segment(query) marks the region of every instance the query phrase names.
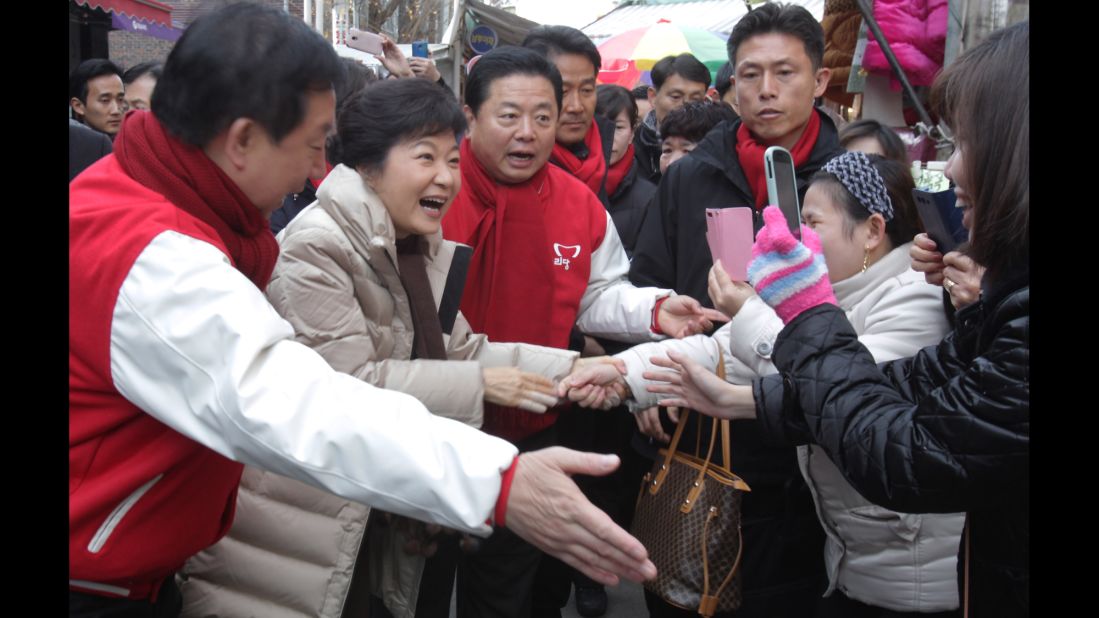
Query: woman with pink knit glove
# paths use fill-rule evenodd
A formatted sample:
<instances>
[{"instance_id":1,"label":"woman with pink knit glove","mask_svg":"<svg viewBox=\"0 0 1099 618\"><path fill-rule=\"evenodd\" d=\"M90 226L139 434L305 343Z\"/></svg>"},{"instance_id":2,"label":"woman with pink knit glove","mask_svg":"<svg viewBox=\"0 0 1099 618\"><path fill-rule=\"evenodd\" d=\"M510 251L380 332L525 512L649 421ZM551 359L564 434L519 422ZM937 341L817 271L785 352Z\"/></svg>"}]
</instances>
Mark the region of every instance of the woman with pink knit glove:
<instances>
[{"instance_id":1,"label":"woman with pink knit glove","mask_svg":"<svg viewBox=\"0 0 1099 618\"><path fill-rule=\"evenodd\" d=\"M748 267L748 278L762 300L775 309L784 324L788 324L803 311L822 304L837 304L829 279L828 272L821 250L820 237L808 226L802 226L802 243L795 239L789 230L784 216L778 207L772 205L766 207L763 212L765 224L758 234L752 249L753 258Z\"/></svg>"}]
</instances>

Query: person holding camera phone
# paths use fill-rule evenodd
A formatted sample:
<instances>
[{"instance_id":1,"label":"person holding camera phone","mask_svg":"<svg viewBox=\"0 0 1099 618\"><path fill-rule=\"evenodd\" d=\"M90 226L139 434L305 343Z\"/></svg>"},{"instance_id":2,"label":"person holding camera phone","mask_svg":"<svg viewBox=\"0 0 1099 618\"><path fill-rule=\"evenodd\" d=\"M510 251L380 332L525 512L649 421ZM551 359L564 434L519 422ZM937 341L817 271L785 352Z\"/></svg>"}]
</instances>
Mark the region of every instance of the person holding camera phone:
<instances>
[{"instance_id":1,"label":"person holding camera phone","mask_svg":"<svg viewBox=\"0 0 1099 618\"><path fill-rule=\"evenodd\" d=\"M776 340L772 359L780 374L755 380L750 387L721 383L705 368L684 357L663 376L668 405L684 404L734 421L754 419L762 439L821 447L857 491L876 504L906 512L966 512L966 526L959 549L958 587L964 610L969 616L1006 618L1029 616L1029 415L1031 374L1029 360L1029 21L996 31L957 58L936 78L931 90L932 109L954 131L955 147L944 172L955 184L970 238L968 257L983 268L979 299L957 311L952 329L942 341L906 358L878 365L858 341L826 280L810 269L809 254L819 253L813 242L798 243L786 231L780 213L771 213L753 251L763 263L786 266L781 275L797 278L798 304L785 302L768 280L752 280L763 299L774 307L786 325ZM944 266L943 279L955 273Z\"/></svg>"},{"instance_id":2,"label":"person holding camera phone","mask_svg":"<svg viewBox=\"0 0 1099 618\"><path fill-rule=\"evenodd\" d=\"M803 226L819 234L822 256L839 305L851 321L860 340L879 363L904 357L938 341L950 330L940 306L940 290L909 267L909 240L921 227L912 194L913 180L907 165L878 156L851 151L833 159L813 177L802 208ZM805 445L798 447L797 458L801 472L812 493L827 538L822 549L830 584L814 615L819 618L858 615L913 615L943 618L959 615L955 564L964 517L960 513L926 515L895 512L873 504L854 490L821 448ZM716 263L709 276L709 293L717 308L734 317L711 337L700 336L639 346L617 356L628 365L624 378L637 408L656 404L662 397L646 389L661 382L646 380L647 371L662 374L662 354L691 358L698 365L712 370L723 350L728 383L747 384L759 376L775 373L771 352L784 323L747 283L731 281L721 263ZM562 396L573 381L581 383L581 374L562 380ZM746 552L767 551L761 547L746 547Z\"/></svg>"}]
</instances>

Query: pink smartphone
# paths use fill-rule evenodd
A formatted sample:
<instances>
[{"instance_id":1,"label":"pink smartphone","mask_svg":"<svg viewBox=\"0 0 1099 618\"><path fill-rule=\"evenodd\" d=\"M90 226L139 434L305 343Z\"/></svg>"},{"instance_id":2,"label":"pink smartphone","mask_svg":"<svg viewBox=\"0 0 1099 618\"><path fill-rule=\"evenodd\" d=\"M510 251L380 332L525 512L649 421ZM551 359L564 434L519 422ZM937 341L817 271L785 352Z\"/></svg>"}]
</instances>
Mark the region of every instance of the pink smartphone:
<instances>
[{"instance_id":1,"label":"pink smartphone","mask_svg":"<svg viewBox=\"0 0 1099 618\"><path fill-rule=\"evenodd\" d=\"M347 35L347 46L357 50L376 55L383 55L383 38L377 34L352 28L349 28Z\"/></svg>"},{"instance_id":2,"label":"pink smartphone","mask_svg":"<svg viewBox=\"0 0 1099 618\"><path fill-rule=\"evenodd\" d=\"M707 230L706 235L711 254L715 261L720 259L725 270L734 281L747 281L747 269L754 240L754 228L751 208L731 207L719 209L706 209Z\"/></svg>"}]
</instances>

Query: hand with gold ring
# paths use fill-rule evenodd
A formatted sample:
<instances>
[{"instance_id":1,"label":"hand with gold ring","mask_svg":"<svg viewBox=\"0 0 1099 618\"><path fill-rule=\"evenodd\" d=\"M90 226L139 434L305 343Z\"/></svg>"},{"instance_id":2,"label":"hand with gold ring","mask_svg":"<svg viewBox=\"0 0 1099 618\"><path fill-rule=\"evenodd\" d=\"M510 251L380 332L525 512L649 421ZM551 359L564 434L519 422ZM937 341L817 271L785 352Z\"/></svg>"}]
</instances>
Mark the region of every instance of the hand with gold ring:
<instances>
[{"instance_id":1,"label":"hand with gold ring","mask_svg":"<svg viewBox=\"0 0 1099 618\"><path fill-rule=\"evenodd\" d=\"M978 300L980 296L980 285L985 269L977 264L970 258L962 253L954 251L943 255L943 262L945 266L942 272L944 278L943 285L950 295L951 301L955 308L959 309Z\"/></svg>"}]
</instances>

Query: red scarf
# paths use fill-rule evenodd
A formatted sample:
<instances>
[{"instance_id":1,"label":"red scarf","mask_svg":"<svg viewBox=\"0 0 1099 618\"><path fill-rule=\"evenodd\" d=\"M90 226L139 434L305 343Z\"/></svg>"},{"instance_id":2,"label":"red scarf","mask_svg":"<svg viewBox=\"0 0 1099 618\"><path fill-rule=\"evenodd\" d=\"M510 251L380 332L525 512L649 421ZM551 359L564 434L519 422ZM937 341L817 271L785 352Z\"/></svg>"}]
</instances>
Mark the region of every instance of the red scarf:
<instances>
[{"instance_id":1,"label":"red scarf","mask_svg":"<svg viewBox=\"0 0 1099 618\"><path fill-rule=\"evenodd\" d=\"M260 289L265 289L274 268L279 249L268 222L234 182L198 148L184 143L168 134L151 112L136 110L128 113L114 142L113 153L125 172L139 183L160 194L177 207L214 228L228 249L234 265Z\"/></svg>"},{"instance_id":2,"label":"red scarf","mask_svg":"<svg viewBox=\"0 0 1099 618\"><path fill-rule=\"evenodd\" d=\"M593 120L584 140L589 152L587 159L581 160L566 147L555 142L551 155L551 161L582 181L598 196L607 170L602 144L597 125Z\"/></svg>"},{"instance_id":3,"label":"red scarf","mask_svg":"<svg viewBox=\"0 0 1099 618\"><path fill-rule=\"evenodd\" d=\"M491 341L529 343L561 348L568 347L570 326L556 327L553 320L555 277L551 260L552 248L546 233L545 213L552 190L548 164L525 183L510 185L500 184L490 177L473 152L467 137L460 146L461 189L442 223L444 238L472 246L474 250L461 304L461 310L474 332L486 334ZM552 410L542 415L486 403L483 431L515 441L552 426L558 414Z\"/></svg>"},{"instance_id":4,"label":"red scarf","mask_svg":"<svg viewBox=\"0 0 1099 618\"><path fill-rule=\"evenodd\" d=\"M607 173L606 187L608 198L614 194L634 163L634 145L630 143L623 157L617 162L611 165Z\"/></svg>"},{"instance_id":5,"label":"red scarf","mask_svg":"<svg viewBox=\"0 0 1099 618\"><path fill-rule=\"evenodd\" d=\"M748 130L746 123L742 122L737 131L736 151L740 165L755 195L757 210L761 210L767 205L768 199L767 181L764 165L764 155L768 145L758 143ZM809 121L800 138L790 151L796 168L800 167L807 161L818 138L821 121L815 109L811 114Z\"/></svg>"},{"instance_id":6,"label":"red scarf","mask_svg":"<svg viewBox=\"0 0 1099 618\"><path fill-rule=\"evenodd\" d=\"M473 152L468 137L460 145L461 189L443 222L444 237L474 247L461 305L462 312L475 332L484 333L493 341L522 342L566 348L569 333L550 333L548 328L553 300L551 283L554 279L551 261L545 258L553 253L545 234L543 202L548 195L539 195L549 180L545 166L525 183L511 185L501 184L490 177ZM502 308L524 306L521 313Z\"/></svg>"}]
</instances>

